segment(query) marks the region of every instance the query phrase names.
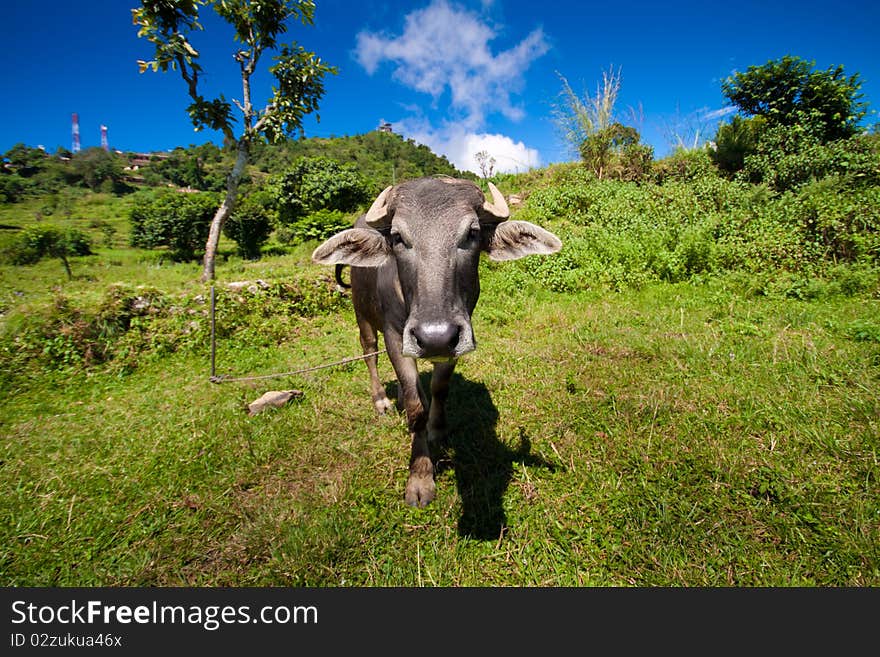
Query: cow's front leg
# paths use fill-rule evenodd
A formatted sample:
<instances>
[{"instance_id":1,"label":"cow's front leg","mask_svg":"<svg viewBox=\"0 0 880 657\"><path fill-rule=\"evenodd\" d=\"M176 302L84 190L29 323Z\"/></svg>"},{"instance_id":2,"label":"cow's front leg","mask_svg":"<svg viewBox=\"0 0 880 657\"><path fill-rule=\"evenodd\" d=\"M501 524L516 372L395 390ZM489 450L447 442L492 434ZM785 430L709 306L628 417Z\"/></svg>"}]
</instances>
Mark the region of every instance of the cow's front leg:
<instances>
[{"instance_id":1,"label":"cow's front leg","mask_svg":"<svg viewBox=\"0 0 880 657\"><path fill-rule=\"evenodd\" d=\"M434 470L428 448L428 412L419 387L418 370L415 360L402 355L402 342L400 336L390 331L385 331L385 343L400 386L399 395L402 399L407 418L411 442L411 454L408 479L405 490L405 502L411 506L424 507L434 499L435 493Z\"/></svg>"},{"instance_id":2,"label":"cow's front leg","mask_svg":"<svg viewBox=\"0 0 880 657\"><path fill-rule=\"evenodd\" d=\"M447 434L446 405L449 385L457 360L435 363L431 381L431 398L428 423L428 441L441 441L445 439Z\"/></svg>"}]
</instances>

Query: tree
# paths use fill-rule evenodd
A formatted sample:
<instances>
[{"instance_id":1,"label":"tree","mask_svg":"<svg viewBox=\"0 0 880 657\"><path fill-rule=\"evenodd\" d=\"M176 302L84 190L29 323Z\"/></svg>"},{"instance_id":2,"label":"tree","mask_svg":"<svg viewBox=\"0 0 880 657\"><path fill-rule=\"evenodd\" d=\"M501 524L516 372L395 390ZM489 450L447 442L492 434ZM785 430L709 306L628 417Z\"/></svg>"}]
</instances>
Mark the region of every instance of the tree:
<instances>
[{"instance_id":1,"label":"tree","mask_svg":"<svg viewBox=\"0 0 880 657\"><path fill-rule=\"evenodd\" d=\"M814 69L815 64L794 56L786 55L780 59L772 60L760 66L751 66L744 72L736 73L722 82L722 92L744 115L765 117L769 125L805 125L822 143L852 136L858 131L858 124L866 114L867 104L862 102L861 83L858 73L847 77L842 66L833 66L824 71Z\"/></svg>"},{"instance_id":2,"label":"tree","mask_svg":"<svg viewBox=\"0 0 880 657\"><path fill-rule=\"evenodd\" d=\"M286 32L288 20L293 19L306 26L313 25L315 4L308 0L141 0L141 8L132 10L139 37L147 39L155 48L153 61L138 60L140 70L164 71L178 69L192 101L187 110L196 129L208 128L221 131L227 143L236 147L236 159L227 181L225 197L213 217L205 249L202 281L213 280L217 247L224 223L234 210L238 189L248 161L252 144L262 139L275 143L296 131L302 132L302 118L318 109L318 102L324 92L324 75L338 71L294 42L279 46L278 37ZM233 101L242 116L242 129L235 135L232 104L222 95L209 100L202 95L199 86L203 70L199 61L200 56L190 39L193 34L203 29L199 21L199 11L208 6L233 28L236 45L233 57L239 66L242 84L242 98ZM275 81L270 99L262 110L254 107L251 94L251 80L262 54L276 50L275 65L268 68Z\"/></svg>"},{"instance_id":3,"label":"tree","mask_svg":"<svg viewBox=\"0 0 880 657\"><path fill-rule=\"evenodd\" d=\"M90 147L74 155L71 162L74 175L93 191L103 190L114 191L118 189L123 177L123 165L120 157L99 147Z\"/></svg>"},{"instance_id":4,"label":"tree","mask_svg":"<svg viewBox=\"0 0 880 657\"><path fill-rule=\"evenodd\" d=\"M48 156L45 151L41 149L29 147L22 143L17 143L8 151L4 154L2 159L6 161L12 169L22 177L26 178L34 175L43 169Z\"/></svg>"},{"instance_id":5,"label":"tree","mask_svg":"<svg viewBox=\"0 0 880 657\"><path fill-rule=\"evenodd\" d=\"M496 159L490 155L487 151L482 150L474 154L474 157L480 168L481 174L484 179L490 178L494 173L494 168L496 164Z\"/></svg>"},{"instance_id":6,"label":"tree","mask_svg":"<svg viewBox=\"0 0 880 657\"><path fill-rule=\"evenodd\" d=\"M18 265L33 264L45 257L56 257L60 259L70 280L73 278L69 261L69 257L88 255L92 254L90 242L87 236L79 230L71 228L63 228L47 225L33 225L23 231L11 248L10 258L13 264Z\"/></svg>"}]
</instances>

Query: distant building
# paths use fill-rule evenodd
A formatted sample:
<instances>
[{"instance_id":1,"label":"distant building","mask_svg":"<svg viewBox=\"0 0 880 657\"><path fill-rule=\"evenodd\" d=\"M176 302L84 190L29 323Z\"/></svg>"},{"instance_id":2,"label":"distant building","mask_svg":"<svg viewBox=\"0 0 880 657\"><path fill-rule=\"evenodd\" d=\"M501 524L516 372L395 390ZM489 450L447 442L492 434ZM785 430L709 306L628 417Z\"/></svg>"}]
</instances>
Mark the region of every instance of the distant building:
<instances>
[{"instance_id":1,"label":"distant building","mask_svg":"<svg viewBox=\"0 0 880 657\"><path fill-rule=\"evenodd\" d=\"M393 133L392 124L388 122L383 121L379 123L378 131L385 133Z\"/></svg>"},{"instance_id":2,"label":"distant building","mask_svg":"<svg viewBox=\"0 0 880 657\"><path fill-rule=\"evenodd\" d=\"M154 152L150 153L128 153L129 167L132 170L137 170L155 160L164 160L170 157L169 153L161 152Z\"/></svg>"}]
</instances>

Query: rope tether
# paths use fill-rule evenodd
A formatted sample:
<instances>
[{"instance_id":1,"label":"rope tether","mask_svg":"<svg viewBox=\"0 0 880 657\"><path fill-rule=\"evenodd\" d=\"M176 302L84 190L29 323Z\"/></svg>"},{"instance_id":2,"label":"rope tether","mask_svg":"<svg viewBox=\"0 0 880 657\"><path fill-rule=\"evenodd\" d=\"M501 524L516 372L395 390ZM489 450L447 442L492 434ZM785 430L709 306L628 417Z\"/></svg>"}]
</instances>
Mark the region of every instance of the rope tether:
<instances>
[{"instance_id":1,"label":"rope tether","mask_svg":"<svg viewBox=\"0 0 880 657\"><path fill-rule=\"evenodd\" d=\"M360 356L350 357L331 363L301 369L282 373L252 376L242 377L233 377L226 375L212 375L209 380L215 384L232 382L253 381L274 378L286 377L334 367L365 359L385 353L388 350L382 350L369 353Z\"/></svg>"}]
</instances>

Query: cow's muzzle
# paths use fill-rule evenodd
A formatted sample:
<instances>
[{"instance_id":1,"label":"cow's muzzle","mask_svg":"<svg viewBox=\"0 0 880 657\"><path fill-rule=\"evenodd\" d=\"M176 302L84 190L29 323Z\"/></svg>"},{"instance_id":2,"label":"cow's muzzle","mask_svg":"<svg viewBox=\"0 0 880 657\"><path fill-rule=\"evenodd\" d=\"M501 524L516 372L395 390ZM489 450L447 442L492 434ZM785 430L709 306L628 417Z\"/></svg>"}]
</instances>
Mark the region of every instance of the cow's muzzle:
<instances>
[{"instance_id":1,"label":"cow's muzzle","mask_svg":"<svg viewBox=\"0 0 880 657\"><path fill-rule=\"evenodd\" d=\"M428 359L434 361L442 361L456 358L476 349L472 329L469 323L450 321L435 321L423 322L409 321L404 329L403 342L403 354L410 357Z\"/></svg>"}]
</instances>

